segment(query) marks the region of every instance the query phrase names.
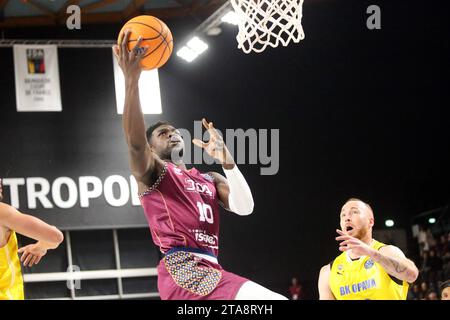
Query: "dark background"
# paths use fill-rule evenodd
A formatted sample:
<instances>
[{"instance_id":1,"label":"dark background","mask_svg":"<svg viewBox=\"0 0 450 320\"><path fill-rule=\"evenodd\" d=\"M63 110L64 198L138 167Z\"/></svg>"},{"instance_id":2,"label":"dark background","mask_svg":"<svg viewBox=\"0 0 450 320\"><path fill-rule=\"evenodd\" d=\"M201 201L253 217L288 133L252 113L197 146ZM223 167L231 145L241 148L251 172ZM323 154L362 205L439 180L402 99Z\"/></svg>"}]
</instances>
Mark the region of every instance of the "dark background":
<instances>
[{"instance_id":1,"label":"dark background","mask_svg":"<svg viewBox=\"0 0 450 320\"><path fill-rule=\"evenodd\" d=\"M224 268L285 294L291 277L296 274L305 286L307 297L317 298L316 281L320 267L339 253L334 239L340 207L347 198L358 197L368 201L375 209L376 227L383 228L385 219L392 218L398 227L410 230L410 219L415 214L447 204L450 198L449 141L449 61L448 11L445 1L348 1L305 2L303 24L306 37L301 43L267 50L263 53L246 55L238 50L235 38L237 27L224 26L222 35L206 39L210 50L189 65L175 55L160 71L160 78L163 112L162 116L146 116L147 123L166 118L178 127L193 129L193 121L206 117L219 128L280 128L280 172L274 176L259 176L259 165L242 165L241 169L252 189L255 201L255 213L247 218L226 213L222 215L220 260ZM3 175L12 161L11 177L43 176L50 180L59 176L95 175L102 178L112 173L128 175L126 148L122 134L121 117L116 114L111 53L109 49L59 49L60 76L63 113L17 113L15 105L14 76L12 48L0 49L0 94L2 98L0 122L2 149L0 167ZM4 38L69 39L114 39L121 26L91 26L76 31L42 28L4 30ZM139 207L127 209L125 214L108 207L105 203L88 212L98 215L96 221L113 222L115 218L143 222ZM166 22L173 32L176 46L199 21L185 19ZM371 3L381 6L382 30L366 29L366 9ZM82 210L59 214L83 216ZM31 214L48 214L39 209Z\"/></svg>"}]
</instances>

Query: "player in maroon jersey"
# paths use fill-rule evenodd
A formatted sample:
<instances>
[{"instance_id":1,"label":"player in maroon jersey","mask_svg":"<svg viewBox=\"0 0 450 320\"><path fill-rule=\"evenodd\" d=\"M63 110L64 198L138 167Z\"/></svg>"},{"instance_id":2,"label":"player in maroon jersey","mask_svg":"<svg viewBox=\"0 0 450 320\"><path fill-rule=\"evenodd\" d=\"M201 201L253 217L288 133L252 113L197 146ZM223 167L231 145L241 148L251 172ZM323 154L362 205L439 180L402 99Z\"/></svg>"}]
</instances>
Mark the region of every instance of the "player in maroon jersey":
<instances>
[{"instance_id":1,"label":"player in maroon jersey","mask_svg":"<svg viewBox=\"0 0 450 320\"><path fill-rule=\"evenodd\" d=\"M203 124L210 134L210 140L206 143L195 138L192 143L203 148L212 157L221 162L226 178L215 172L203 174L194 168L188 170L182 160L175 160L172 155L183 153L184 143L177 129L165 122L159 122L146 130L144 118L140 105L138 83L141 72L140 61L148 50L134 50L130 52L126 46L129 36L128 31L122 35L122 46L114 46L114 53L124 74L126 91L123 119L123 127L129 150L129 160L132 173L137 180L140 199L151 230L152 239L164 255L158 266L158 289L162 299L220 299L224 300L239 299L259 299L270 300L286 298L244 278L223 270L217 260L219 248L219 203L226 209L241 215L247 215L253 212L253 198L249 187L236 165L222 138L210 123L203 119ZM141 42L140 38L134 48L139 48Z\"/></svg>"}]
</instances>

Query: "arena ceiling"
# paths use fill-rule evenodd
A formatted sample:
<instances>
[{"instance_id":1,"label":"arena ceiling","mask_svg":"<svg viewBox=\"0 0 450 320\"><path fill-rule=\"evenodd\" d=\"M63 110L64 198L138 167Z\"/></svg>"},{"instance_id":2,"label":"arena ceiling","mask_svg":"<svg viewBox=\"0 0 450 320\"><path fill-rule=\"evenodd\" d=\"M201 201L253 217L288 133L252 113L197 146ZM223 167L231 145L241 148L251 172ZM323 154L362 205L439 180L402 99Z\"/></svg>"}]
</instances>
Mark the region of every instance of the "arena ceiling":
<instances>
[{"instance_id":1,"label":"arena ceiling","mask_svg":"<svg viewBox=\"0 0 450 320\"><path fill-rule=\"evenodd\" d=\"M121 23L136 15L147 14L156 16L163 19L179 18L191 16L197 16L201 18L207 17L213 13L228 0L0 0L0 28L28 27L39 26L53 26L64 25L68 16L66 10L68 6L73 5L79 6L81 10L81 20L83 24L92 24Z\"/></svg>"}]
</instances>

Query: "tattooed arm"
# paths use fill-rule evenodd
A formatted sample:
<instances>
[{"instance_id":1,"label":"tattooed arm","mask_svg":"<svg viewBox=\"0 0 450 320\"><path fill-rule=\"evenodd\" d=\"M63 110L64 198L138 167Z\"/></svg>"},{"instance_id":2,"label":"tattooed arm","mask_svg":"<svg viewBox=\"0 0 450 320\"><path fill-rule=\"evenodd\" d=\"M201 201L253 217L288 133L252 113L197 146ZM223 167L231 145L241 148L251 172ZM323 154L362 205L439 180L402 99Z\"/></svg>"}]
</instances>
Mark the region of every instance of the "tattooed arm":
<instances>
[{"instance_id":1,"label":"tattooed arm","mask_svg":"<svg viewBox=\"0 0 450 320\"><path fill-rule=\"evenodd\" d=\"M391 245L380 248L378 251L374 251L371 256L373 260L381 265L389 275L393 276L398 279L409 283L413 283L417 279L418 275L418 270L414 263L410 260L406 258L403 252L398 248L394 246Z\"/></svg>"},{"instance_id":2,"label":"tattooed arm","mask_svg":"<svg viewBox=\"0 0 450 320\"><path fill-rule=\"evenodd\" d=\"M382 247L378 250L373 249L373 248L359 239L351 236L339 229L335 231L340 235L335 239L340 242L339 251L347 251L351 250L352 253L358 256L363 256L363 255L371 257L374 261L380 264L388 274L400 280L409 282L410 283L414 282L418 276L418 269L412 261L406 258L402 251L397 247L390 245Z\"/></svg>"}]
</instances>

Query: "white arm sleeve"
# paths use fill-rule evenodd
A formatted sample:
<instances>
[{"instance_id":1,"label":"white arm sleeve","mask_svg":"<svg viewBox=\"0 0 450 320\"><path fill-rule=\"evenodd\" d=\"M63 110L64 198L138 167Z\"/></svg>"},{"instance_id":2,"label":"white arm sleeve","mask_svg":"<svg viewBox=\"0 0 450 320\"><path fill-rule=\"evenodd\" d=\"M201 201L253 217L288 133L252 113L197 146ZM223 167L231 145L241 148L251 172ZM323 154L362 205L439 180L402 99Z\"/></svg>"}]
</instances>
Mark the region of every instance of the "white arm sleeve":
<instances>
[{"instance_id":1,"label":"white arm sleeve","mask_svg":"<svg viewBox=\"0 0 450 320\"><path fill-rule=\"evenodd\" d=\"M236 164L233 169L229 170L223 169L229 186L230 191L228 199L229 207L230 210L235 213L242 216L248 215L252 213L254 207L254 203L251 191L245 179L242 174L238 168Z\"/></svg>"}]
</instances>

